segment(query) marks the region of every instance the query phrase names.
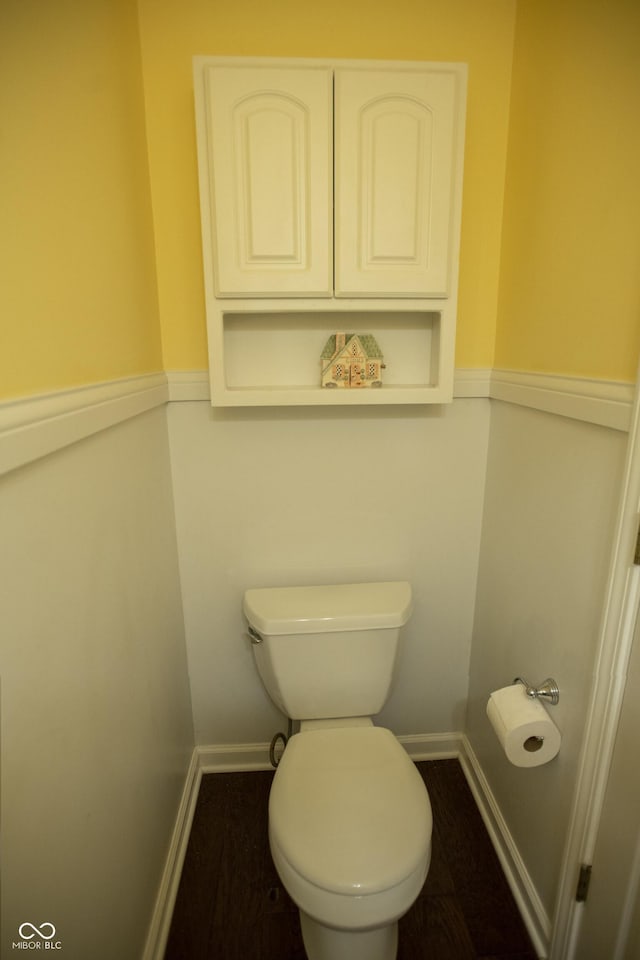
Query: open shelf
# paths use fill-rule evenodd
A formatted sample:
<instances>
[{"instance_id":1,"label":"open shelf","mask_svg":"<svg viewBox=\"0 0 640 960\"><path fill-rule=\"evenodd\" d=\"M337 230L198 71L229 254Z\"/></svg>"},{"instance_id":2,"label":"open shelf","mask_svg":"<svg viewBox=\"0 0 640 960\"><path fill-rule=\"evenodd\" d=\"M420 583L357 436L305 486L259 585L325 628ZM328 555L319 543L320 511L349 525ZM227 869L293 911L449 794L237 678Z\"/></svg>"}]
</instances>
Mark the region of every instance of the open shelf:
<instances>
[{"instance_id":1,"label":"open shelf","mask_svg":"<svg viewBox=\"0 0 640 960\"><path fill-rule=\"evenodd\" d=\"M435 309L424 301L397 301L392 305L387 301L357 302L355 308L343 301L331 300L323 304L316 301L312 310L307 303L280 301L217 301L217 329L211 339L212 398L215 405L231 406L250 405L323 405L444 403L451 400L452 378L443 373L443 308ZM321 387L321 354L329 337L337 332L373 334L384 355L383 387L341 388Z\"/></svg>"}]
</instances>

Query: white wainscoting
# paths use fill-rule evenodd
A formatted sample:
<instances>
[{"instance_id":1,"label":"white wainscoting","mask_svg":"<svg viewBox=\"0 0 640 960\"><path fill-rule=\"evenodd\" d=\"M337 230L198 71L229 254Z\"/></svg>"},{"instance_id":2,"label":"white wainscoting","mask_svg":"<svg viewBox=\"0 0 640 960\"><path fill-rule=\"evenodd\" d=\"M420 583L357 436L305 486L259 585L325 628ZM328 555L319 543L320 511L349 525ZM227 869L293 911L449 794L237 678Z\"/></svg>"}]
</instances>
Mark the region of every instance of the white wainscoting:
<instances>
[{"instance_id":1,"label":"white wainscoting","mask_svg":"<svg viewBox=\"0 0 640 960\"><path fill-rule=\"evenodd\" d=\"M169 401L208 401L210 395L206 370L150 374L0 403L0 474L8 472L109 427ZM516 371L472 369L456 371L455 398L489 398L625 431L629 429L634 393L632 384L524 373ZM401 737L401 741L415 760L458 755L539 955L546 953L551 923L506 826L480 766L463 734ZM268 744L243 744L232 747L199 747L194 754L186 782L147 943L145 959L160 958L165 945L202 771L268 768Z\"/></svg>"}]
</instances>

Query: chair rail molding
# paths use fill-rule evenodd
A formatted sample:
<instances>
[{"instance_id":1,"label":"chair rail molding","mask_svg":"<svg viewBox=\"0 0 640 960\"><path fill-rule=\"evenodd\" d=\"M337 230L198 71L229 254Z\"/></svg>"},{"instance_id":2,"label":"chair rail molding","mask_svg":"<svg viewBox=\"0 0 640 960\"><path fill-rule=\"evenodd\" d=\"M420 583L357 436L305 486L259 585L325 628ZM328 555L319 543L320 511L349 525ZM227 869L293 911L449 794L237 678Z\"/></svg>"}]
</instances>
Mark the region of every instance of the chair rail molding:
<instances>
[{"instance_id":1,"label":"chair rail molding","mask_svg":"<svg viewBox=\"0 0 640 960\"><path fill-rule=\"evenodd\" d=\"M0 475L10 471L127 419L169 402L210 401L209 377L206 369L159 372L124 378L36 395L0 401ZM486 368L456 368L454 380L454 400L489 399L512 403L626 432L630 429L635 387L629 383Z\"/></svg>"},{"instance_id":2,"label":"chair rail molding","mask_svg":"<svg viewBox=\"0 0 640 960\"><path fill-rule=\"evenodd\" d=\"M507 402L627 432L630 426L635 385L631 383L521 371L485 368L455 368L453 399L486 398ZM204 370L167 371L170 401L210 401L208 371Z\"/></svg>"},{"instance_id":3,"label":"chair rail molding","mask_svg":"<svg viewBox=\"0 0 640 960\"><path fill-rule=\"evenodd\" d=\"M125 420L168 402L169 394L166 374L159 372L109 381L22 398L8 400L0 403L0 475L22 466Z\"/></svg>"},{"instance_id":4,"label":"chair rail molding","mask_svg":"<svg viewBox=\"0 0 640 960\"><path fill-rule=\"evenodd\" d=\"M545 412L580 420L627 432L630 426L635 389L634 383L578 377L561 376L542 373L494 368L491 373L490 398L529 407Z\"/></svg>"}]
</instances>

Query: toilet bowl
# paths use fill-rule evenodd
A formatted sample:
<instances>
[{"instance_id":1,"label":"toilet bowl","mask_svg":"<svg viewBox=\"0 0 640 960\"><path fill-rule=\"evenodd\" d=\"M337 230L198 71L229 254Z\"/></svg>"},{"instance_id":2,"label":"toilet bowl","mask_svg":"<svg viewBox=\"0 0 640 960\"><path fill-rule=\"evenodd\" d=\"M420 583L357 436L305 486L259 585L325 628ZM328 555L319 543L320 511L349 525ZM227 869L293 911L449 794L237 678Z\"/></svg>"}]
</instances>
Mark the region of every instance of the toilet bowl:
<instances>
[{"instance_id":1,"label":"toilet bowl","mask_svg":"<svg viewBox=\"0 0 640 960\"><path fill-rule=\"evenodd\" d=\"M411 588L407 582L385 582L314 587L262 588L245 592L244 607L257 668L268 694L287 717L300 722L300 731L290 738L276 770L269 799L269 841L274 864L286 890L298 906L305 949L309 960L395 960L399 919L410 908L420 892L430 866L432 817L428 794L417 769L393 734L387 728L374 726L372 718L382 708L391 690L400 631L411 615Z\"/></svg>"},{"instance_id":2,"label":"toilet bowl","mask_svg":"<svg viewBox=\"0 0 640 960\"><path fill-rule=\"evenodd\" d=\"M303 937L309 960L392 960L396 955L398 919L408 911L422 888L430 864L432 819L428 795L414 764L389 730L368 723L327 727L302 724L301 732L291 738L276 772L269 800L269 840L274 863L284 886L300 910Z\"/></svg>"}]
</instances>

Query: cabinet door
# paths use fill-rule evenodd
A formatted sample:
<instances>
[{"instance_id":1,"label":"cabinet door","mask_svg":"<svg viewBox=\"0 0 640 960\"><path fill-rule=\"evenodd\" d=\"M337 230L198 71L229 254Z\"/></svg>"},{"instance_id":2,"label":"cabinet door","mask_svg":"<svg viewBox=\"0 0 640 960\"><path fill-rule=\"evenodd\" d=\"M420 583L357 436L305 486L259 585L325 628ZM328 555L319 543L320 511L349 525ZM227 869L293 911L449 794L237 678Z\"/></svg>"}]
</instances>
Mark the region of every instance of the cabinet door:
<instances>
[{"instance_id":1,"label":"cabinet door","mask_svg":"<svg viewBox=\"0 0 640 960\"><path fill-rule=\"evenodd\" d=\"M453 285L451 252L459 214L458 166L461 162L461 76L456 70L385 69L365 70L339 68L335 77L335 174L336 186L335 241L336 245L335 282L337 296L385 296L444 297L450 294Z\"/></svg>"},{"instance_id":2,"label":"cabinet door","mask_svg":"<svg viewBox=\"0 0 640 960\"><path fill-rule=\"evenodd\" d=\"M333 283L332 218L332 71L326 67L246 66L215 65L207 68L205 105L210 179L212 170L213 190L210 210L216 296L331 296Z\"/></svg>"}]
</instances>

